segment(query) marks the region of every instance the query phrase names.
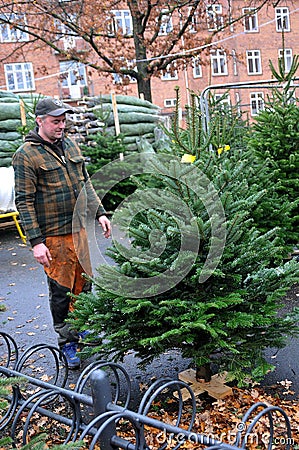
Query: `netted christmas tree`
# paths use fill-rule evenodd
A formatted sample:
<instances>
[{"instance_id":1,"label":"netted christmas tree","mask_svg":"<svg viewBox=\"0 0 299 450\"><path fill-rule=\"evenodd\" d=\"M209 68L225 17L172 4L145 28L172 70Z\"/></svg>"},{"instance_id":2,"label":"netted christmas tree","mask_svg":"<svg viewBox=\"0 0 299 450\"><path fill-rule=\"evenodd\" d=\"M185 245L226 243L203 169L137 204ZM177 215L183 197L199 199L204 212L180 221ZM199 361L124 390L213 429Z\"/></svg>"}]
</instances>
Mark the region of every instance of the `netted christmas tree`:
<instances>
[{"instance_id":1,"label":"netted christmas tree","mask_svg":"<svg viewBox=\"0 0 299 450\"><path fill-rule=\"evenodd\" d=\"M176 123L169 134L172 144L172 153L142 156L142 166L147 178L135 179L138 189L119 207L114 216L114 226L124 230L129 240L126 245L121 241L114 241L108 252L115 262L115 266L103 265L98 270L98 275L94 280L95 293L79 295L74 315L76 326L104 333L104 339L92 352L119 360L130 350L134 350L144 363L170 349L180 349L183 356L192 358L199 374L202 367L208 368L213 361L217 366L217 370L225 370L241 384L249 377L258 380L272 367L265 361L263 352L266 347L279 347L285 345L287 337L298 333L296 314L285 316L278 313L282 306L281 298L298 279L298 263L292 260L282 261L286 251L283 236L277 228L262 230L254 216L257 207L263 203L270 205L269 190L265 189L267 168L259 166L248 151L235 142L225 152L213 147L211 135L205 135L201 129L200 118L194 101L189 115L187 130L180 130ZM215 133L216 124L211 124L210 133Z\"/></svg>"}]
</instances>

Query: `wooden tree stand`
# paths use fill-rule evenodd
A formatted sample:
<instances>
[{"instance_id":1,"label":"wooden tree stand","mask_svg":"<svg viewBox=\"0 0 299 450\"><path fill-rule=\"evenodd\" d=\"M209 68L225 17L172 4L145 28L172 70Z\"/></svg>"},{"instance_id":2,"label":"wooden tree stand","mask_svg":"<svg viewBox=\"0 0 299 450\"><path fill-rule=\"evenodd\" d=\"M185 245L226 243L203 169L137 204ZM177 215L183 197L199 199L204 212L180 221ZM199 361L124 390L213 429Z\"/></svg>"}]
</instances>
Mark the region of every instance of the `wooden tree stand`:
<instances>
[{"instance_id":1,"label":"wooden tree stand","mask_svg":"<svg viewBox=\"0 0 299 450\"><path fill-rule=\"evenodd\" d=\"M211 381L207 382L201 382L196 380L196 371L193 369L188 369L178 374L178 379L188 384L191 388L196 396L197 396L206 392L212 397L216 399L222 399L232 394L232 388L226 385L225 386L225 382L226 374L216 374L212 376ZM187 400L190 396L187 389L183 389L182 391L183 400Z\"/></svg>"}]
</instances>

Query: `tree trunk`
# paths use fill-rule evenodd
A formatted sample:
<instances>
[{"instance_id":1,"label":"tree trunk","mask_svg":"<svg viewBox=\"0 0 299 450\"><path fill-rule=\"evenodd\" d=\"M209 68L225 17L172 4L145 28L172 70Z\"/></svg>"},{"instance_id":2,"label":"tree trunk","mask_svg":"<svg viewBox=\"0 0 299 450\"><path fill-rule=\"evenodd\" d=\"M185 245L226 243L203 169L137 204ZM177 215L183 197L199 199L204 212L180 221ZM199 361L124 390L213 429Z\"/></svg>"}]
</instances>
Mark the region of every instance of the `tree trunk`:
<instances>
[{"instance_id":1,"label":"tree trunk","mask_svg":"<svg viewBox=\"0 0 299 450\"><path fill-rule=\"evenodd\" d=\"M207 382L211 381L212 372L211 370L210 363L208 363L204 365L199 367L196 367L196 380L202 382Z\"/></svg>"},{"instance_id":2,"label":"tree trunk","mask_svg":"<svg viewBox=\"0 0 299 450\"><path fill-rule=\"evenodd\" d=\"M151 78L145 78L141 77L141 78L137 80L138 89L138 93L140 97L144 96L144 99L150 102L152 102L151 83Z\"/></svg>"},{"instance_id":3,"label":"tree trunk","mask_svg":"<svg viewBox=\"0 0 299 450\"><path fill-rule=\"evenodd\" d=\"M145 42L144 36L146 28L144 22L144 13L140 11L138 1L136 0L129 0L127 3L130 9L132 18L134 44L135 50L137 71L138 75L137 78L138 94L146 100L152 102L151 83L151 76L153 75L148 72L147 49Z\"/></svg>"}]
</instances>

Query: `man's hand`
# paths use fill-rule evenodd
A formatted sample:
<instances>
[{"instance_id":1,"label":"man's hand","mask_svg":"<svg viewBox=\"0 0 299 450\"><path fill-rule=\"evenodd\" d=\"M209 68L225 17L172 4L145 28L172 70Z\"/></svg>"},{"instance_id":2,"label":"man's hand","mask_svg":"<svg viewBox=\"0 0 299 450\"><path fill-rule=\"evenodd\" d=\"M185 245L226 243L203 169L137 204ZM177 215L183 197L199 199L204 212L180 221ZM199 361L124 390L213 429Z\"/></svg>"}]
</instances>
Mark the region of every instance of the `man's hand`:
<instances>
[{"instance_id":1,"label":"man's hand","mask_svg":"<svg viewBox=\"0 0 299 450\"><path fill-rule=\"evenodd\" d=\"M50 263L52 260L52 258L49 250L46 246L45 244L41 243L39 244L38 244L33 247L33 254L38 263L39 263L45 266L46 267L50 267Z\"/></svg>"},{"instance_id":2,"label":"man's hand","mask_svg":"<svg viewBox=\"0 0 299 450\"><path fill-rule=\"evenodd\" d=\"M105 238L109 238L111 234L111 223L109 219L104 215L103 215L98 218L98 221L102 228L103 232Z\"/></svg>"}]
</instances>

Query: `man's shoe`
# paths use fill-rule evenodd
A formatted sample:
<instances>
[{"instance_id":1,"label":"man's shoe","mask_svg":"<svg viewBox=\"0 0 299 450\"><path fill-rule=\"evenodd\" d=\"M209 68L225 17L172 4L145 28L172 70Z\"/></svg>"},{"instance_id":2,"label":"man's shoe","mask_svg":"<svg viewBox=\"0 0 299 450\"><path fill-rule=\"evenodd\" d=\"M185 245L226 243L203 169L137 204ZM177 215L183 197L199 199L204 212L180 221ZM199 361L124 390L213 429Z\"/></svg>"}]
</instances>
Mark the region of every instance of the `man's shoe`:
<instances>
[{"instance_id":1,"label":"man's shoe","mask_svg":"<svg viewBox=\"0 0 299 450\"><path fill-rule=\"evenodd\" d=\"M81 361L77 353L78 345L76 342L72 342L64 344L61 350L64 355L66 359L67 363L69 369L77 369L80 367Z\"/></svg>"},{"instance_id":2,"label":"man's shoe","mask_svg":"<svg viewBox=\"0 0 299 450\"><path fill-rule=\"evenodd\" d=\"M99 341L95 340L88 339L88 336L92 333L88 330L86 330L78 333L79 339L79 345L86 346L96 346L99 344L100 338Z\"/></svg>"}]
</instances>

